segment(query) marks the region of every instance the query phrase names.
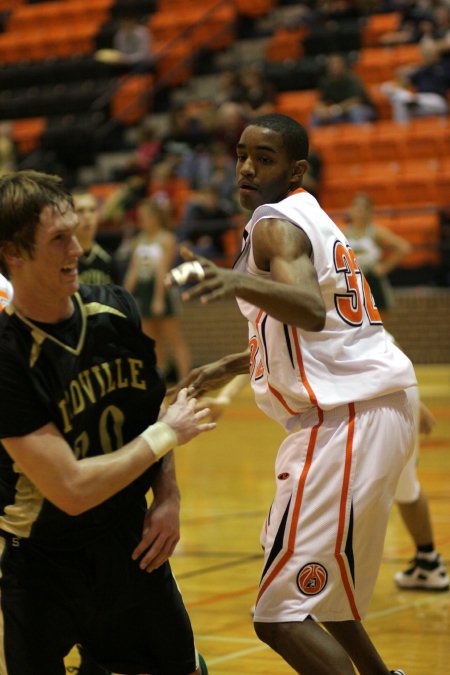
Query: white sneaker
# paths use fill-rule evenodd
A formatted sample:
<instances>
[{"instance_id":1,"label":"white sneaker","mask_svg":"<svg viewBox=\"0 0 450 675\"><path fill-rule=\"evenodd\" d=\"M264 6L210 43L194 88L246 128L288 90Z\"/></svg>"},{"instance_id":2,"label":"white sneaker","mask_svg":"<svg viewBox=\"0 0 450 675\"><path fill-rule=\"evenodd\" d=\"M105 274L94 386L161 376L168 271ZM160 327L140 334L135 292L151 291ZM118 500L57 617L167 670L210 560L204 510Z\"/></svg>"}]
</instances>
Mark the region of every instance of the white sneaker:
<instances>
[{"instance_id":1,"label":"white sneaker","mask_svg":"<svg viewBox=\"0 0 450 675\"><path fill-rule=\"evenodd\" d=\"M395 669L397 670L390 671L392 675L406 675L404 671L399 669Z\"/></svg>"},{"instance_id":2,"label":"white sneaker","mask_svg":"<svg viewBox=\"0 0 450 675\"><path fill-rule=\"evenodd\" d=\"M425 559L416 557L411 562L411 566L407 570L395 573L394 579L398 587L402 589L418 589L427 590L444 591L449 589L449 578L440 556L437 556L436 561L429 561Z\"/></svg>"}]
</instances>

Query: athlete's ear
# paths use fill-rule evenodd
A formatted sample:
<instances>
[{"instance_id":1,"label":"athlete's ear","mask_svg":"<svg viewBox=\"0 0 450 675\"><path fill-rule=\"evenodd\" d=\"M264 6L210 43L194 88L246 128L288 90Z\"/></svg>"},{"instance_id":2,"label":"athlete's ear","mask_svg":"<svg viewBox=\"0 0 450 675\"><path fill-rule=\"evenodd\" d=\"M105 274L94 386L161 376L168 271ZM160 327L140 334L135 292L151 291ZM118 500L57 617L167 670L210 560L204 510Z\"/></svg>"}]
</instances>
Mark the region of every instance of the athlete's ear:
<instances>
[{"instance_id":1,"label":"athlete's ear","mask_svg":"<svg viewBox=\"0 0 450 675\"><path fill-rule=\"evenodd\" d=\"M292 177L291 182L294 184L301 184L302 179L308 167L308 161L303 159L304 160L297 160L294 164L292 168Z\"/></svg>"},{"instance_id":2,"label":"athlete's ear","mask_svg":"<svg viewBox=\"0 0 450 675\"><path fill-rule=\"evenodd\" d=\"M23 261L23 254L14 242L6 242L2 247L2 254L9 268L16 267Z\"/></svg>"}]
</instances>

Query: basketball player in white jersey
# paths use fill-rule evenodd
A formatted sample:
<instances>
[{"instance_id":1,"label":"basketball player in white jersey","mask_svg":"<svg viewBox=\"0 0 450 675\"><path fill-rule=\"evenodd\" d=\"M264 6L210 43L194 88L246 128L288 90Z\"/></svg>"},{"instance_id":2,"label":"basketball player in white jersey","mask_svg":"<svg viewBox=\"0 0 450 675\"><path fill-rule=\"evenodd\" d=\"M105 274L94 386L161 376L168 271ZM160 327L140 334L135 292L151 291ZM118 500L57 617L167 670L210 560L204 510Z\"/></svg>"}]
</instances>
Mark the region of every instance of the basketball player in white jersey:
<instances>
[{"instance_id":1,"label":"basketball player in white jersey","mask_svg":"<svg viewBox=\"0 0 450 675\"><path fill-rule=\"evenodd\" d=\"M0 272L0 313L8 303L12 300L13 292L12 286L8 280Z\"/></svg>"},{"instance_id":2,"label":"basketball player in white jersey","mask_svg":"<svg viewBox=\"0 0 450 675\"><path fill-rule=\"evenodd\" d=\"M300 183L307 167L308 139L304 128L288 116L272 114L254 118L244 130L237 147L237 179L241 205L254 213L244 231L243 248L233 270L219 268L203 258L194 258L203 268L194 276L199 282L183 292L184 299L199 298L205 303L234 295L249 325L249 349L193 371L188 380L195 395L221 386L237 374L249 371L257 404L289 432L278 451L275 467L276 493L262 532L265 559L254 615L256 633L302 675L354 675L352 660L361 675L389 675L388 669L362 626L379 570L387 521L399 475L413 451L414 421L404 389L417 385L411 362L387 337L367 284L345 236Z\"/></svg>"}]
</instances>

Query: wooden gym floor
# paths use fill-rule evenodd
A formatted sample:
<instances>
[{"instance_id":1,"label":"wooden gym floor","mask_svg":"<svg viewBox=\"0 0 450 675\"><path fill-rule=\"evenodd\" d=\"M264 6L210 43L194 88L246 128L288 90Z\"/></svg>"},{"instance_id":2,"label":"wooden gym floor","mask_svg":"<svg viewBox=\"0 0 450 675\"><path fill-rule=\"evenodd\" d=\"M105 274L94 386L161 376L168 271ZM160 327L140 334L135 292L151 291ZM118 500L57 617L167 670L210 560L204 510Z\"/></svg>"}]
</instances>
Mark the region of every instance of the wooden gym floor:
<instances>
[{"instance_id":1,"label":"wooden gym floor","mask_svg":"<svg viewBox=\"0 0 450 675\"><path fill-rule=\"evenodd\" d=\"M246 388L236 398L219 422L218 429L193 441L187 446L177 449L177 471L182 494L182 539L171 562L192 620L198 648L205 657L211 675L285 675L294 671L256 638L253 630L250 612L255 596L262 560L259 543L259 531L273 495L273 461L284 431L256 408L250 388ZM406 567L415 550L394 506L390 519L381 571L365 625L389 667L405 669L406 675L448 675L450 671L450 593L398 591L393 582L394 572ZM417 366L421 397L437 417L437 424L430 437L422 437L419 470L420 481L429 498L437 547L450 569L450 366ZM66 661L69 665L77 662L73 652Z\"/></svg>"}]
</instances>

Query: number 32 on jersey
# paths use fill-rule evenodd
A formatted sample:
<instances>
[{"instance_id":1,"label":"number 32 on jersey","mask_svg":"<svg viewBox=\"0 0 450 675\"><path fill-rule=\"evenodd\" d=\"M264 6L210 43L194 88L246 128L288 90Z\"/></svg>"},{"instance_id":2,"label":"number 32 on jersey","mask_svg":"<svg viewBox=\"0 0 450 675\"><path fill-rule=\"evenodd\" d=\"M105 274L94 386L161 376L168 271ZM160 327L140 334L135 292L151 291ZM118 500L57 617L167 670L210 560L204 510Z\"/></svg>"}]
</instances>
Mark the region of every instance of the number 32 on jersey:
<instances>
[{"instance_id":1,"label":"number 32 on jersey","mask_svg":"<svg viewBox=\"0 0 450 675\"><path fill-rule=\"evenodd\" d=\"M344 274L347 288L347 292L342 294L335 294L335 304L337 312L346 323L357 327L363 323L364 315L366 315L370 324L382 324L381 318L372 296L369 285L360 268L355 255L350 246L346 246L340 241L336 241L334 245L334 263L336 272Z\"/></svg>"}]
</instances>

